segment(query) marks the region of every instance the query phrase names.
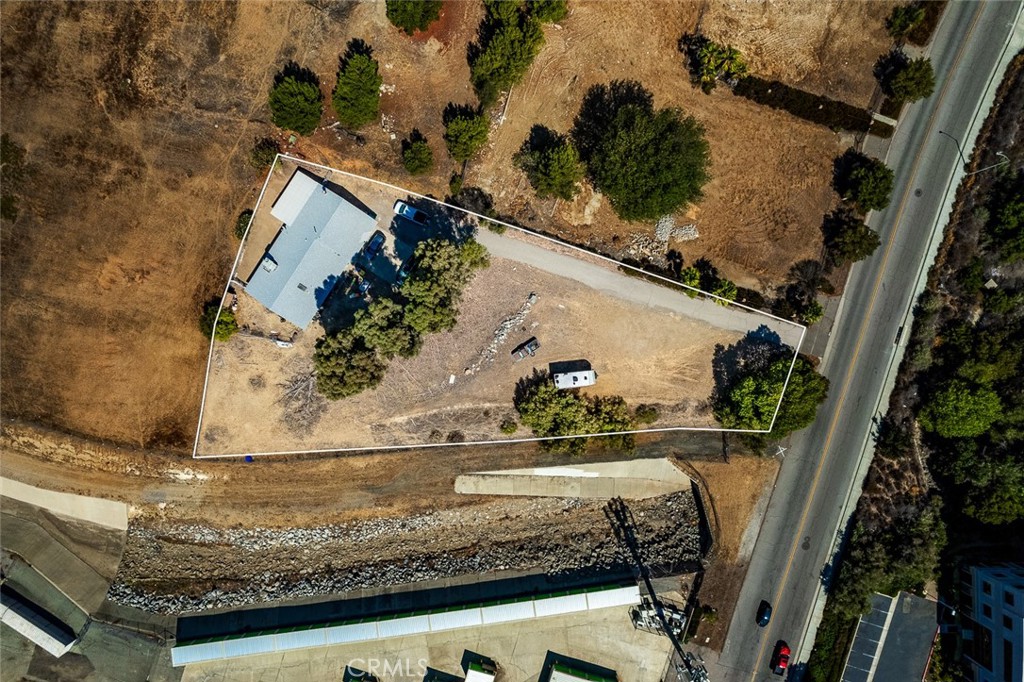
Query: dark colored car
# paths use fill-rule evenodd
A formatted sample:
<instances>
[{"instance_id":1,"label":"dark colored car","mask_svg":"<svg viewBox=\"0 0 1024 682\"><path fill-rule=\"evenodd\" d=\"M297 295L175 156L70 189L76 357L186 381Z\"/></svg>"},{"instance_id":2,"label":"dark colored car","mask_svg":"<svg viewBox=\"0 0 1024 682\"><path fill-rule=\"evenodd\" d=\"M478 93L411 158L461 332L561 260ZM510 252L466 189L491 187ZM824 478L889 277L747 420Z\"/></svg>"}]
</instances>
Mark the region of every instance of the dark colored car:
<instances>
[{"instance_id":1,"label":"dark colored car","mask_svg":"<svg viewBox=\"0 0 1024 682\"><path fill-rule=\"evenodd\" d=\"M528 355L533 356L539 348L540 345L536 337L532 337L516 347L511 353L513 360L517 362L523 359Z\"/></svg>"},{"instance_id":2,"label":"dark colored car","mask_svg":"<svg viewBox=\"0 0 1024 682\"><path fill-rule=\"evenodd\" d=\"M772 607L767 601L762 600L757 610L756 619L757 626L763 627L767 626L770 621L772 613Z\"/></svg>"},{"instance_id":3,"label":"dark colored car","mask_svg":"<svg viewBox=\"0 0 1024 682\"><path fill-rule=\"evenodd\" d=\"M403 201L397 200L393 207L395 214L422 225L426 224L429 217L425 212L410 205Z\"/></svg>"},{"instance_id":4,"label":"dark colored car","mask_svg":"<svg viewBox=\"0 0 1024 682\"><path fill-rule=\"evenodd\" d=\"M770 666L774 674L779 675L785 674L790 660L791 651L789 646L784 641L779 640L776 645L770 662Z\"/></svg>"},{"instance_id":5,"label":"dark colored car","mask_svg":"<svg viewBox=\"0 0 1024 682\"><path fill-rule=\"evenodd\" d=\"M386 239L384 233L378 230L374 232L374 233L364 246L363 252L367 260L373 260L383 249Z\"/></svg>"}]
</instances>

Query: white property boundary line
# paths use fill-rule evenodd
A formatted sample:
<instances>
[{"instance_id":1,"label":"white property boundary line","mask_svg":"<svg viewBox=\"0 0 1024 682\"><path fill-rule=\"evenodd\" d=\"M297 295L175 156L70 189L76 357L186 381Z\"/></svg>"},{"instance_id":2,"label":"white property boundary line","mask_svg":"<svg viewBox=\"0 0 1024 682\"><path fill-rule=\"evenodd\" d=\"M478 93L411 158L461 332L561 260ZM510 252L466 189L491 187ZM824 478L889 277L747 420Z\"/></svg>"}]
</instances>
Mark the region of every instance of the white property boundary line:
<instances>
[{"instance_id":1,"label":"white property boundary line","mask_svg":"<svg viewBox=\"0 0 1024 682\"><path fill-rule=\"evenodd\" d=\"M446 447L499 445L585 438L607 437L648 433L689 431L700 432L767 434L773 428L807 331L806 326L681 283L534 231L480 214L386 182L351 173L284 154L278 153L268 173L247 226L223 291L215 320L219 319L229 289L235 278L245 242L268 187L270 179L280 160L285 160L374 184L412 196L492 222L533 237L542 239L563 248L567 248L604 261L618 268L626 268L674 286L692 290L706 297L738 307L800 329L800 335L769 427L763 430L684 426L577 435L477 441L330 448L200 455L198 451L212 363L216 322L211 333L198 421L192 454L193 459L235 458L250 456L286 455L405 450Z\"/></svg>"}]
</instances>

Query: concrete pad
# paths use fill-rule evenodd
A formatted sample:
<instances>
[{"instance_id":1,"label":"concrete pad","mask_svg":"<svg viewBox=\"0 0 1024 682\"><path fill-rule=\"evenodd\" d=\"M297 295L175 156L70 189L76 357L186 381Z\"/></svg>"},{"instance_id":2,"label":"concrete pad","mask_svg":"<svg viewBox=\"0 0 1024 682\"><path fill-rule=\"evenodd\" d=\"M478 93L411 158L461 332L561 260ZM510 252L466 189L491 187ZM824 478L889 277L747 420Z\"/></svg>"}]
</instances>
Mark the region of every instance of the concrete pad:
<instances>
[{"instance_id":1,"label":"concrete pad","mask_svg":"<svg viewBox=\"0 0 1024 682\"><path fill-rule=\"evenodd\" d=\"M128 524L128 504L116 501L52 491L25 484L6 478L0 477L0 495L46 509L57 514L126 532Z\"/></svg>"},{"instance_id":2,"label":"concrete pad","mask_svg":"<svg viewBox=\"0 0 1024 682\"><path fill-rule=\"evenodd\" d=\"M560 497L603 499L618 497L629 499L643 499L688 490L692 481L667 459L639 459L612 462L541 468L518 469L475 473L458 476L455 482L455 491L461 494Z\"/></svg>"}]
</instances>

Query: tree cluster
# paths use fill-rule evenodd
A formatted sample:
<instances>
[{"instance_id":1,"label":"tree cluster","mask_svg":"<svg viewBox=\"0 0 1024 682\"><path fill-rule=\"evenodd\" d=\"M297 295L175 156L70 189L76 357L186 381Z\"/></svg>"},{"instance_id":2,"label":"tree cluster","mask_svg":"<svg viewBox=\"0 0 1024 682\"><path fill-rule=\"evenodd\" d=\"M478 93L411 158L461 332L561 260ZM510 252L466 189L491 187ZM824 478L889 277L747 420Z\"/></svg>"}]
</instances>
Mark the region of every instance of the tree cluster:
<instances>
[{"instance_id":1,"label":"tree cluster","mask_svg":"<svg viewBox=\"0 0 1024 682\"><path fill-rule=\"evenodd\" d=\"M584 178L584 170L575 146L569 138L542 126L534 125L530 135L514 158L515 163L525 172L538 197L543 198L554 196L568 201L573 199L579 190L579 182Z\"/></svg>"},{"instance_id":2,"label":"tree cluster","mask_svg":"<svg viewBox=\"0 0 1024 682\"><path fill-rule=\"evenodd\" d=\"M850 149L836 160L834 170L834 187L841 197L852 202L858 211L862 213L872 210L882 210L889 205L894 186L895 177L893 171L881 161Z\"/></svg>"},{"instance_id":3,"label":"tree cluster","mask_svg":"<svg viewBox=\"0 0 1024 682\"><path fill-rule=\"evenodd\" d=\"M378 62L372 58L372 49L363 41L354 38L348 45L346 53L342 58L332 99L339 123L346 128L355 130L378 119L379 113L380 90L383 80L379 72Z\"/></svg>"},{"instance_id":4,"label":"tree cluster","mask_svg":"<svg viewBox=\"0 0 1024 682\"><path fill-rule=\"evenodd\" d=\"M910 59L902 50L897 49L882 56L875 67L875 73L884 92L898 103L908 103L929 97L934 92L935 80L933 68L929 59L925 58Z\"/></svg>"},{"instance_id":5,"label":"tree cluster","mask_svg":"<svg viewBox=\"0 0 1024 682\"><path fill-rule=\"evenodd\" d=\"M829 263L835 267L862 260L873 254L880 244L879 234L870 228L848 207L840 207L827 216L822 224Z\"/></svg>"},{"instance_id":6,"label":"tree cluster","mask_svg":"<svg viewBox=\"0 0 1024 682\"><path fill-rule=\"evenodd\" d=\"M593 397L574 390L559 390L546 374L539 374L531 379L520 382L515 399L515 405L522 423L531 429L536 436L543 438L628 431L634 428L634 418L623 399L617 396ZM587 449L589 438L563 438L558 440L545 441L543 447L550 451L581 454ZM633 449L633 440L630 435L602 438L604 444L629 450Z\"/></svg>"},{"instance_id":7,"label":"tree cluster","mask_svg":"<svg viewBox=\"0 0 1024 682\"><path fill-rule=\"evenodd\" d=\"M424 31L435 21L439 18L443 2L439 0L386 0L386 15L389 21L395 26L411 36L415 31Z\"/></svg>"},{"instance_id":8,"label":"tree cluster","mask_svg":"<svg viewBox=\"0 0 1024 682\"><path fill-rule=\"evenodd\" d=\"M314 352L314 365L318 390L327 398L335 400L347 397L376 386L383 380L388 361L396 356L411 357L419 352L424 334L451 329L456 324L461 296L474 271L487 265L489 256L480 244L472 240L459 244L441 239L432 239L419 243L413 255L413 271L399 289L396 298L381 297L371 302L366 309L358 311L351 327L326 336L319 341Z\"/></svg>"},{"instance_id":9,"label":"tree cluster","mask_svg":"<svg viewBox=\"0 0 1024 682\"><path fill-rule=\"evenodd\" d=\"M921 23L925 16L925 10L921 5L915 2L894 7L886 21L886 27L891 37L898 39L902 39Z\"/></svg>"},{"instance_id":10,"label":"tree cluster","mask_svg":"<svg viewBox=\"0 0 1024 682\"><path fill-rule=\"evenodd\" d=\"M1012 264L1024 261L1024 171L1018 170L1004 174L996 185L988 202L989 218L987 228L988 236L1002 260Z\"/></svg>"},{"instance_id":11,"label":"tree cluster","mask_svg":"<svg viewBox=\"0 0 1024 682\"><path fill-rule=\"evenodd\" d=\"M709 178L708 169L710 162L709 148L701 124L675 109L654 110L652 94L636 81L616 81L608 85L596 85L587 92L571 134L593 186L606 195L617 214L626 221L651 220L673 213L702 196L702 188Z\"/></svg>"},{"instance_id":12,"label":"tree cluster","mask_svg":"<svg viewBox=\"0 0 1024 682\"><path fill-rule=\"evenodd\" d=\"M319 80L313 72L290 61L276 77L269 95L269 103L273 123L282 129L291 130L301 135L307 135L313 132L319 124L321 118L323 105L323 96L319 86Z\"/></svg>"},{"instance_id":13,"label":"tree cluster","mask_svg":"<svg viewBox=\"0 0 1024 682\"><path fill-rule=\"evenodd\" d=\"M793 359L792 350L782 344L755 343L746 341L721 355L721 364L731 365L718 380L712 403L714 414L725 429L765 430L772 426L771 437L777 440L807 426L813 421L818 407L826 399L829 385L828 379L818 373L808 359L802 356Z\"/></svg>"}]
</instances>

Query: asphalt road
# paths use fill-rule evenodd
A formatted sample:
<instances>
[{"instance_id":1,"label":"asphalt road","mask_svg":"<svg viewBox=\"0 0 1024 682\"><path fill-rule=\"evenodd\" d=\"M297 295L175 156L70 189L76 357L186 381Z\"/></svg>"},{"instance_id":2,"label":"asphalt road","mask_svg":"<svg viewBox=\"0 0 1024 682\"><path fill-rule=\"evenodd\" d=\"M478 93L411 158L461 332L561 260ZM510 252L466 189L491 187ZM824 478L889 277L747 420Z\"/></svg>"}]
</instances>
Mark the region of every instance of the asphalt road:
<instances>
[{"instance_id":1,"label":"asphalt road","mask_svg":"<svg viewBox=\"0 0 1024 682\"><path fill-rule=\"evenodd\" d=\"M785 639L793 649L793 662L805 661L810 652L799 649L817 599L822 571L828 561L842 510L853 485L863 474L860 455L869 436L880 397L890 389L885 380L899 347L895 342L928 255L932 232L943 206L947 186L961 163L955 144L937 132L943 130L963 141L1018 15L1020 2L951 3L940 25L930 55L936 73L937 89L930 98L909 107L893 140L887 160L897 177L891 206L870 216L868 223L881 233L882 247L870 258L854 267L845 295L844 311L832 333L832 344L824 370L833 384L813 426L793 436L758 538L724 649L712 677L716 682L778 679L767 668L776 641ZM776 609L770 625L760 629L753 622L759 600L768 599Z\"/></svg>"}]
</instances>

